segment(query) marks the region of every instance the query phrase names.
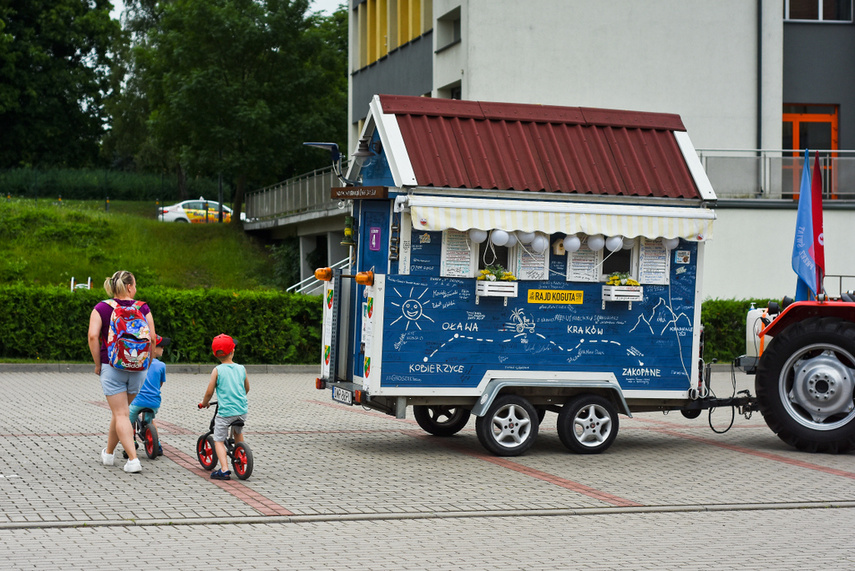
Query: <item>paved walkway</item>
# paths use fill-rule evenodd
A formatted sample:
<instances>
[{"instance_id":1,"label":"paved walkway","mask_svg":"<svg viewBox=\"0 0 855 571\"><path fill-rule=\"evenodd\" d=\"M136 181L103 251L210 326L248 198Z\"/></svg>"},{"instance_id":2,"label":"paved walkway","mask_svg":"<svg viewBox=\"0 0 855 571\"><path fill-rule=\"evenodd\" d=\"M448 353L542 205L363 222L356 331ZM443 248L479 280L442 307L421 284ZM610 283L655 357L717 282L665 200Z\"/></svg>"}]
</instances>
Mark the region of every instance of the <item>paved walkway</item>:
<instances>
[{"instance_id":1,"label":"paved walkway","mask_svg":"<svg viewBox=\"0 0 855 571\"><path fill-rule=\"evenodd\" d=\"M455 438L428 437L411 418L403 420L331 402L328 392L315 390L312 373L253 372L247 438L255 458L255 469L249 481L212 482L194 459L195 439L206 430L212 412L197 410L209 374L169 371L158 421L166 455L153 461L142 455L143 473L124 474L119 452L115 468L101 465L98 453L105 444L109 411L92 372L18 372L0 372L0 542L4 555L0 567L17 569L166 568L225 567L233 569L658 569L855 569L855 455L806 455L784 445L768 429L760 416L736 418L733 429L722 435L710 430L706 413L692 422L677 414L639 414L633 419L621 417L620 435L607 453L594 456L572 455L562 446L554 428L556 416L548 412L537 444L522 458L497 458L483 451L474 433L474 420ZM719 396L730 395L730 373L715 373L714 387ZM731 422L730 409L713 412L712 425L722 430ZM750 387L753 379L739 374L738 388Z\"/></svg>"}]
</instances>

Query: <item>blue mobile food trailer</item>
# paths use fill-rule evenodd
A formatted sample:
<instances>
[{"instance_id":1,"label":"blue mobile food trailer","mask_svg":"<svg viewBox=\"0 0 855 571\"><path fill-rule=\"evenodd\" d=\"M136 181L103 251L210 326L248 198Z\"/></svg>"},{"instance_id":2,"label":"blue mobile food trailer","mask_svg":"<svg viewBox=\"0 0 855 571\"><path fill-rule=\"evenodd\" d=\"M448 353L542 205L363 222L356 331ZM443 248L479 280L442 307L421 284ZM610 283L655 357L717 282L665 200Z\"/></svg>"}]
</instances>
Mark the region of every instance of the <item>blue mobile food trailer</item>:
<instances>
[{"instance_id":1,"label":"blue mobile food trailer","mask_svg":"<svg viewBox=\"0 0 855 571\"><path fill-rule=\"evenodd\" d=\"M335 401L364 406L402 418L410 405L421 428L434 435L449 436L463 429L472 414L481 445L497 455L520 455L533 444L546 411L558 412L558 433L565 446L578 453L601 453L617 436L620 413L679 409L688 417L697 416L709 396L702 366L701 281L704 243L712 237L714 193L679 116L668 114L379 95L373 98L357 152L346 177L355 184L333 189L333 195L352 204L352 222L345 232L352 242L350 269L317 272L325 280L322 364L318 388L330 388Z\"/></svg>"}]
</instances>

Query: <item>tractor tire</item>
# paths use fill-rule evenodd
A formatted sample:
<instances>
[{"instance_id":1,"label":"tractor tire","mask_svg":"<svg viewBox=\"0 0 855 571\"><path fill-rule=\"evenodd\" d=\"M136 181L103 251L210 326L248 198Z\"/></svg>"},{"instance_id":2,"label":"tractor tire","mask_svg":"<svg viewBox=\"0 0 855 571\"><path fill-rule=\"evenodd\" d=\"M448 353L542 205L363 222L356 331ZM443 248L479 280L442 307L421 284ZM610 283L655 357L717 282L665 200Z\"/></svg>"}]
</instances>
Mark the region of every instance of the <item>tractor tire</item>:
<instances>
[{"instance_id":1,"label":"tractor tire","mask_svg":"<svg viewBox=\"0 0 855 571\"><path fill-rule=\"evenodd\" d=\"M844 453L855 447L855 324L839 318L823 317L796 322L774 338L760 359L755 380L755 387L760 411L770 429L788 444L802 451L815 452Z\"/></svg>"}]
</instances>

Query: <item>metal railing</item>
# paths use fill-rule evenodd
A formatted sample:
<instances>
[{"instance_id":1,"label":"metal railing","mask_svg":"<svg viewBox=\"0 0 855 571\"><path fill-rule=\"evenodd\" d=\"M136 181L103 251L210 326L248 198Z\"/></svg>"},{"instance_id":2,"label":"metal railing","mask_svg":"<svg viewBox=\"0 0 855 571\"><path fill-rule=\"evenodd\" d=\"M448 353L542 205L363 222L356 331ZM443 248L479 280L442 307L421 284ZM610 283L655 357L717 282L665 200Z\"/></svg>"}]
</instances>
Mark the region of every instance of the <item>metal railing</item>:
<instances>
[{"instance_id":1,"label":"metal railing","mask_svg":"<svg viewBox=\"0 0 855 571\"><path fill-rule=\"evenodd\" d=\"M719 199L779 199L790 200L798 197L802 171L803 153L795 157L792 150L744 149L698 149L697 153ZM340 201L330 198L330 188L342 185L333 172L332 167L321 169L248 193L246 201L246 217L248 222L335 209ZM819 150L823 185L823 195L826 200L855 200L855 150Z\"/></svg>"},{"instance_id":2,"label":"metal railing","mask_svg":"<svg viewBox=\"0 0 855 571\"><path fill-rule=\"evenodd\" d=\"M792 150L740 149L697 149L698 154L718 199L794 199L798 197L804 159L803 152L796 157ZM823 197L827 200L855 200L855 150L818 150L822 175ZM810 155L811 167L813 167L814 155L813 149Z\"/></svg>"},{"instance_id":3,"label":"metal railing","mask_svg":"<svg viewBox=\"0 0 855 571\"><path fill-rule=\"evenodd\" d=\"M323 283L313 275L287 288L286 291L290 292L306 294L312 294L323 287ZM350 262L350 256L330 266L332 270L343 268L348 266Z\"/></svg>"},{"instance_id":4,"label":"metal railing","mask_svg":"<svg viewBox=\"0 0 855 571\"><path fill-rule=\"evenodd\" d=\"M248 221L255 221L292 215L303 214L309 212L335 209L339 201L330 198L330 188L342 185L334 173L332 167L322 168L249 193L246 198L246 217ZM346 164L342 168L346 170Z\"/></svg>"}]
</instances>

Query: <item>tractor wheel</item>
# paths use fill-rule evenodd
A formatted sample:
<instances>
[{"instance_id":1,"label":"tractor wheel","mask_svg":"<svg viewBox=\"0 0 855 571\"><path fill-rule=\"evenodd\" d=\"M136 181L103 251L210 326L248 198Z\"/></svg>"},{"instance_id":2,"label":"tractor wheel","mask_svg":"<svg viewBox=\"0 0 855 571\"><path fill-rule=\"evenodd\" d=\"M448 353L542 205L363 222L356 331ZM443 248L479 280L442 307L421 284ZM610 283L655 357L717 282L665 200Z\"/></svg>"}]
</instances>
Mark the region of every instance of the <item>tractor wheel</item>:
<instances>
[{"instance_id":1,"label":"tractor wheel","mask_svg":"<svg viewBox=\"0 0 855 571\"><path fill-rule=\"evenodd\" d=\"M803 451L839 453L846 452L855 447L855 324L838 318L825 317L810 319L793 324L774 338L762 356L756 373L755 386L760 410L768 426L785 442Z\"/></svg>"}]
</instances>

